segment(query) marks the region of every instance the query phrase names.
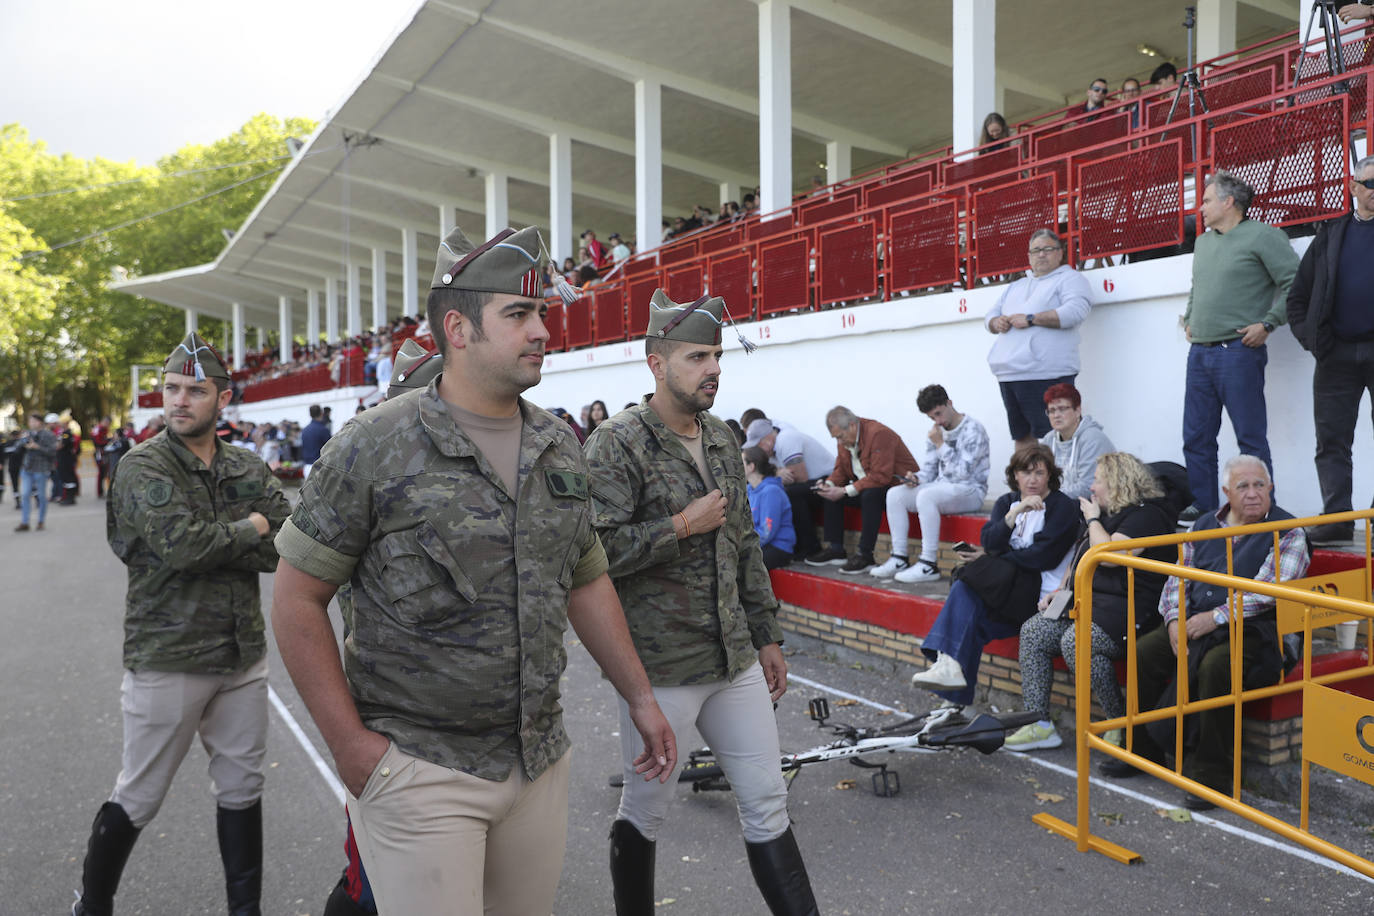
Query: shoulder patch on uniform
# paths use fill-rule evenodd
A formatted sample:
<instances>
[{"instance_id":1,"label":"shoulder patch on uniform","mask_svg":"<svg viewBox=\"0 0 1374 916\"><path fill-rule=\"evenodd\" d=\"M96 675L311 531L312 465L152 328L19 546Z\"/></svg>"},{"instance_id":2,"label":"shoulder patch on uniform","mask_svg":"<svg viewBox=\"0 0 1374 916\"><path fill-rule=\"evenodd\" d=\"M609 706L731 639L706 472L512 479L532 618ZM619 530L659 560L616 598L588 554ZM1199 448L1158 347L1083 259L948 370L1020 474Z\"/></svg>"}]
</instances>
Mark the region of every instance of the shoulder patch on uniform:
<instances>
[{"instance_id":1,"label":"shoulder patch on uniform","mask_svg":"<svg viewBox=\"0 0 1374 916\"><path fill-rule=\"evenodd\" d=\"M166 505L170 501L172 494L172 487L170 483L164 480L151 480L145 485L144 494L149 505L155 507Z\"/></svg>"},{"instance_id":2,"label":"shoulder patch on uniform","mask_svg":"<svg viewBox=\"0 0 1374 916\"><path fill-rule=\"evenodd\" d=\"M546 482L552 494L559 497L569 497L581 500L587 500L588 494L586 475L577 472L558 469L545 469Z\"/></svg>"}]
</instances>

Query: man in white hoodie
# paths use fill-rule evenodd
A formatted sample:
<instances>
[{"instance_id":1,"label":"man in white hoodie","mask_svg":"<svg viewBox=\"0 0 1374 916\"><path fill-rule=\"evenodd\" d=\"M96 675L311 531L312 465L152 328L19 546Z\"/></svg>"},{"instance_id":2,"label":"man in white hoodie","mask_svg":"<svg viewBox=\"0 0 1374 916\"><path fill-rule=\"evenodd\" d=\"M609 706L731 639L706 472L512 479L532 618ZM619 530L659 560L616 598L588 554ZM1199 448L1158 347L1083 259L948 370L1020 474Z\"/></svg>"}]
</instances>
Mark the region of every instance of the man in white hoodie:
<instances>
[{"instance_id":1,"label":"man in white hoodie","mask_svg":"<svg viewBox=\"0 0 1374 916\"><path fill-rule=\"evenodd\" d=\"M1065 262L1064 242L1050 229L1040 229L1031 234L1029 245L1031 274L1007 286L997 302L985 317L985 327L998 338L988 353L988 363L999 382L1011 433L1018 447L1031 443L1051 431L1043 406L1044 392L1057 383L1073 383L1080 368L1078 326L1086 319L1091 308L1088 282Z\"/></svg>"},{"instance_id":2,"label":"man in white hoodie","mask_svg":"<svg viewBox=\"0 0 1374 916\"><path fill-rule=\"evenodd\" d=\"M1096 421L1083 414L1081 395L1074 385L1061 383L1049 388L1044 395L1045 411L1052 429L1039 440L1053 451L1056 465L1062 472L1061 491L1071 498L1090 497L1098 456L1117 450Z\"/></svg>"}]
</instances>

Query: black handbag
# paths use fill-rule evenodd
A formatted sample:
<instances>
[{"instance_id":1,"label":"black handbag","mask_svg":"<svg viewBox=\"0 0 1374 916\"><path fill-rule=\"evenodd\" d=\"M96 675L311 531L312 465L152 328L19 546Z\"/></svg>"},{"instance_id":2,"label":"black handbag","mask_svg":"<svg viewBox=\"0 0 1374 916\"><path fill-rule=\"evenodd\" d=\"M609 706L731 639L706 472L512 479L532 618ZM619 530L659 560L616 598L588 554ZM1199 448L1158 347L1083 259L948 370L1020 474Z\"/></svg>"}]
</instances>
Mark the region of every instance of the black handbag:
<instances>
[{"instance_id":1,"label":"black handbag","mask_svg":"<svg viewBox=\"0 0 1374 916\"><path fill-rule=\"evenodd\" d=\"M961 581L983 601L992 619L1011 624L1022 623L1036 612L1040 590L1041 576L1040 571L1024 569L1000 555L985 554L954 569L951 576Z\"/></svg>"}]
</instances>

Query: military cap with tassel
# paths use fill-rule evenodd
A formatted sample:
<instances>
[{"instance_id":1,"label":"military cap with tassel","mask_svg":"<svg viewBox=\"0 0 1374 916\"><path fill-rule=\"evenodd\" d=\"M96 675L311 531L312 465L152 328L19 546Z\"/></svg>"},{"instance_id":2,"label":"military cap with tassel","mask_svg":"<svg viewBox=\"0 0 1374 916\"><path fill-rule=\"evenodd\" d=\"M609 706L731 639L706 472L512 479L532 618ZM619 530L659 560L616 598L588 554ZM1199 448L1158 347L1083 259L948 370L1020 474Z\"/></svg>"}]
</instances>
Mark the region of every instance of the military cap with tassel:
<instances>
[{"instance_id":1,"label":"military cap with tassel","mask_svg":"<svg viewBox=\"0 0 1374 916\"><path fill-rule=\"evenodd\" d=\"M386 395L387 400L397 397L408 390L426 387L442 371L443 361L440 355L436 352L426 350L412 339L406 339L400 348L394 361L393 374Z\"/></svg>"},{"instance_id":2,"label":"military cap with tassel","mask_svg":"<svg viewBox=\"0 0 1374 916\"><path fill-rule=\"evenodd\" d=\"M536 227L528 227L518 231L507 228L479 246L474 246L460 229L456 227L440 242L431 289L460 289L509 294L533 298L543 298L543 268L548 251ZM580 298L581 292L560 276L556 283L556 290L564 302L570 304Z\"/></svg>"},{"instance_id":3,"label":"military cap with tassel","mask_svg":"<svg viewBox=\"0 0 1374 916\"><path fill-rule=\"evenodd\" d=\"M723 298L704 294L691 303L677 303L672 301L662 289L657 289L651 297L647 337L713 346L721 344L723 324L727 321L734 327ZM746 353L751 353L757 347L734 328Z\"/></svg>"},{"instance_id":4,"label":"military cap with tassel","mask_svg":"<svg viewBox=\"0 0 1374 916\"><path fill-rule=\"evenodd\" d=\"M197 381L203 381L209 378L218 378L227 381L231 379L230 372L223 361L214 349L194 332L189 332L165 360L162 369L164 374L170 372L194 377Z\"/></svg>"}]
</instances>

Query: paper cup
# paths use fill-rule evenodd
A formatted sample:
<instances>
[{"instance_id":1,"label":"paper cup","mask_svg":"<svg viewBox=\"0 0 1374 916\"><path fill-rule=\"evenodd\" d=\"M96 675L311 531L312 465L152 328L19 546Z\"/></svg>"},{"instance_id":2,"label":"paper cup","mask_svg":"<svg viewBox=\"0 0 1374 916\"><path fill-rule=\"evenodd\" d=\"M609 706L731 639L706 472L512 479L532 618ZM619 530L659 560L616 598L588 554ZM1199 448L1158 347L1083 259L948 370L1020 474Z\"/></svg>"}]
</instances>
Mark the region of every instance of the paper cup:
<instances>
[{"instance_id":1,"label":"paper cup","mask_svg":"<svg viewBox=\"0 0 1374 916\"><path fill-rule=\"evenodd\" d=\"M1360 621L1343 621L1335 625L1337 647L1341 650L1353 650L1356 644L1357 632Z\"/></svg>"}]
</instances>

